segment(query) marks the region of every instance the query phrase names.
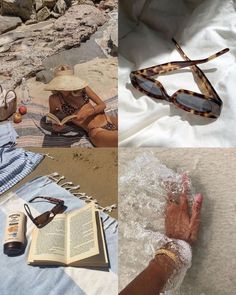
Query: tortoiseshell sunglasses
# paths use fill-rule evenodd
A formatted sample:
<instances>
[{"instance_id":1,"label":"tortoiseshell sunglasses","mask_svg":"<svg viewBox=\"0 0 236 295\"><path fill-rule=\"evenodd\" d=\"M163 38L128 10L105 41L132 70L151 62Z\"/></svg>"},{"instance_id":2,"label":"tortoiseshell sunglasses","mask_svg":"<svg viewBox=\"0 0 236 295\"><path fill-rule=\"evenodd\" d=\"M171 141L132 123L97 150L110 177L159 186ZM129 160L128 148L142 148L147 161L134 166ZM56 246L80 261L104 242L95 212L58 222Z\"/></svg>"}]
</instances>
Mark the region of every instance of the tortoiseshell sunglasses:
<instances>
[{"instance_id":1,"label":"tortoiseshell sunglasses","mask_svg":"<svg viewBox=\"0 0 236 295\"><path fill-rule=\"evenodd\" d=\"M186 61L176 61L155 66L131 72L130 77L132 85L141 92L144 93L150 97L159 99L163 99L174 104L175 106L193 114L194 114L210 118L216 118L220 115L223 103L215 90L203 72L196 64L200 64L205 63L229 51L230 49L226 48L207 58L198 60L190 60L185 54L177 42L173 39L172 39L178 51ZM196 76L198 85L203 94L198 93L187 90L181 89L176 92L171 96L169 96L161 83L151 77L156 75L178 70L189 66Z\"/></svg>"},{"instance_id":2,"label":"tortoiseshell sunglasses","mask_svg":"<svg viewBox=\"0 0 236 295\"><path fill-rule=\"evenodd\" d=\"M39 228L41 228L48 224L55 216L55 215L63 213L67 208L64 204L64 201L59 199L50 197L38 196L28 201L31 203L36 200L40 199L45 200L56 205L49 211L47 211L40 215L34 218L29 207L27 204L24 204L24 207L26 212L28 216L35 225Z\"/></svg>"}]
</instances>

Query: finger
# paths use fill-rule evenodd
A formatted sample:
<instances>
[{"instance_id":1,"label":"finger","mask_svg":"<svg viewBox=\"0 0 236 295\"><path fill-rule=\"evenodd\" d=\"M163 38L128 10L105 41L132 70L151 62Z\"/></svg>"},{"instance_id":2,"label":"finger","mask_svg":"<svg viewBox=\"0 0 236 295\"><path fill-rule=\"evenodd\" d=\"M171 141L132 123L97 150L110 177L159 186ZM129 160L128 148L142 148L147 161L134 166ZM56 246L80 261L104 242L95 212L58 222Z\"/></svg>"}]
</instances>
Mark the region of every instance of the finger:
<instances>
[{"instance_id":1,"label":"finger","mask_svg":"<svg viewBox=\"0 0 236 295\"><path fill-rule=\"evenodd\" d=\"M173 197L171 193L168 193L167 196L167 201L165 211L166 216L167 216L172 213L169 212L173 212L172 211L177 204L175 203Z\"/></svg>"},{"instance_id":2,"label":"finger","mask_svg":"<svg viewBox=\"0 0 236 295\"><path fill-rule=\"evenodd\" d=\"M182 181L183 189L181 194L180 195L180 204L184 211L185 210L187 213L188 209L188 201L187 194L188 194L190 189L189 185L190 181L188 174L186 172L184 173L183 173L182 177Z\"/></svg>"},{"instance_id":3,"label":"finger","mask_svg":"<svg viewBox=\"0 0 236 295\"><path fill-rule=\"evenodd\" d=\"M196 241L197 239L198 232L200 223L200 215L203 201L203 197L201 194L197 194L194 199L193 205L192 208L192 216L190 222L190 240L192 243Z\"/></svg>"},{"instance_id":4,"label":"finger","mask_svg":"<svg viewBox=\"0 0 236 295\"><path fill-rule=\"evenodd\" d=\"M189 209L188 208L188 201L187 194L183 193L180 195L180 206L185 210Z\"/></svg>"},{"instance_id":5,"label":"finger","mask_svg":"<svg viewBox=\"0 0 236 295\"><path fill-rule=\"evenodd\" d=\"M184 172L182 175L182 179L183 191L182 190L183 194L188 194L190 190L190 179L187 173L188 172Z\"/></svg>"}]
</instances>

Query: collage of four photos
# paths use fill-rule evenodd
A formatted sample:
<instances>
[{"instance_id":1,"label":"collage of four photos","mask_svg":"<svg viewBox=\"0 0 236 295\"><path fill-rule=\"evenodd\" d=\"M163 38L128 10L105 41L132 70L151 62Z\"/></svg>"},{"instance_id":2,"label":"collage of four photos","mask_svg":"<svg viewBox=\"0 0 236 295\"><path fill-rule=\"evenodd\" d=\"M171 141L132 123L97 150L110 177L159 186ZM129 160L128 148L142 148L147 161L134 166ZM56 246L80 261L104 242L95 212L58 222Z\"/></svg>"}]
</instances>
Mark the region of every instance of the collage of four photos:
<instances>
[{"instance_id":1,"label":"collage of four photos","mask_svg":"<svg viewBox=\"0 0 236 295\"><path fill-rule=\"evenodd\" d=\"M62 295L231 295L236 293L236 195L236 103L234 95L236 76L236 0L8 0L0 0L0 237L2 248L0 255L0 295Z\"/></svg>"}]
</instances>

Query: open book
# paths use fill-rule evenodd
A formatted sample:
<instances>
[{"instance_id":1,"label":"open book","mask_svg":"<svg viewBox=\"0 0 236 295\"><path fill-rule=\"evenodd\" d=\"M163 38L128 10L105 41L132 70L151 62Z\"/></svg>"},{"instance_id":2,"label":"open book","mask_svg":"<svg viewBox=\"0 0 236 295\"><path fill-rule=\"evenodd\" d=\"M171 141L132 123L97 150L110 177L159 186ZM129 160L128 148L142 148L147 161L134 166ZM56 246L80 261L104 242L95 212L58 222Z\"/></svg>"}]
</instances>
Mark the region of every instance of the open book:
<instances>
[{"instance_id":1,"label":"open book","mask_svg":"<svg viewBox=\"0 0 236 295\"><path fill-rule=\"evenodd\" d=\"M65 125L68 122L77 117L77 115L71 115L67 116L60 121L60 119L53 114L51 113L47 113L49 114L46 114L47 119L53 123L55 123L61 126Z\"/></svg>"},{"instance_id":2,"label":"open book","mask_svg":"<svg viewBox=\"0 0 236 295\"><path fill-rule=\"evenodd\" d=\"M109 264L105 241L101 219L97 210L95 209L94 204L89 204L82 208L65 214L59 214L55 216L53 220L41 229L35 228L33 232L29 255L28 259L28 263L32 265L64 265L93 268L108 268Z\"/></svg>"}]
</instances>

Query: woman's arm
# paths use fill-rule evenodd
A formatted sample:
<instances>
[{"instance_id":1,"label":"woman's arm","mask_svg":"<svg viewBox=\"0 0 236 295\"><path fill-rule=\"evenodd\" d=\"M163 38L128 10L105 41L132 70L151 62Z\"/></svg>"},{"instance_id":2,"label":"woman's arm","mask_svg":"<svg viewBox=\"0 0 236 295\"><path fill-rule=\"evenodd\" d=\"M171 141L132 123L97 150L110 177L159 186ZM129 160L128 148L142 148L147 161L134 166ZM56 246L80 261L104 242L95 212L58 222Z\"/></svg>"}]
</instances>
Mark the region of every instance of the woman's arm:
<instances>
[{"instance_id":1,"label":"woman's arm","mask_svg":"<svg viewBox=\"0 0 236 295\"><path fill-rule=\"evenodd\" d=\"M86 92L89 97L96 105L94 107L94 114L98 114L103 112L105 110L106 106L106 105L96 93L88 86L86 88Z\"/></svg>"},{"instance_id":2,"label":"woman's arm","mask_svg":"<svg viewBox=\"0 0 236 295\"><path fill-rule=\"evenodd\" d=\"M49 98L49 109L50 113L55 114L58 109L60 106L60 102L58 98L55 94L52 94Z\"/></svg>"},{"instance_id":3,"label":"woman's arm","mask_svg":"<svg viewBox=\"0 0 236 295\"><path fill-rule=\"evenodd\" d=\"M123 290L118 294L121 295L155 295L159 294L164 287L167 281L173 272L175 268L174 262L167 256L162 255L158 255L153 259L145 270L141 273Z\"/></svg>"},{"instance_id":4,"label":"woman's arm","mask_svg":"<svg viewBox=\"0 0 236 295\"><path fill-rule=\"evenodd\" d=\"M58 110L60 106L60 102L58 97L54 94L49 97L49 109L50 113L55 114ZM62 126L58 125L59 124L52 123L52 127L53 131L57 132L61 132L66 127Z\"/></svg>"},{"instance_id":5,"label":"woman's arm","mask_svg":"<svg viewBox=\"0 0 236 295\"><path fill-rule=\"evenodd\" d=\"M105 110L106 106L105 104L90 87L87 86L85 89L87 94L92 101L96 104L93 108L85 108L87 109L82 108L77 114L77 121L81 124L83 124L85 120L89 117L93 115L99 114L103 112Z\"/></svg>"}]
</instances>

